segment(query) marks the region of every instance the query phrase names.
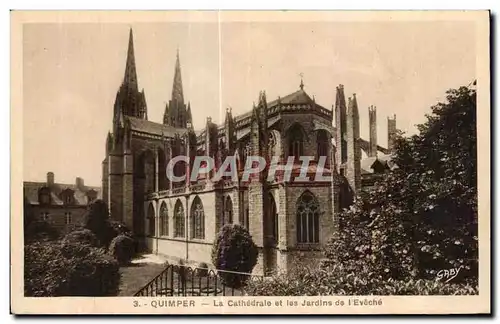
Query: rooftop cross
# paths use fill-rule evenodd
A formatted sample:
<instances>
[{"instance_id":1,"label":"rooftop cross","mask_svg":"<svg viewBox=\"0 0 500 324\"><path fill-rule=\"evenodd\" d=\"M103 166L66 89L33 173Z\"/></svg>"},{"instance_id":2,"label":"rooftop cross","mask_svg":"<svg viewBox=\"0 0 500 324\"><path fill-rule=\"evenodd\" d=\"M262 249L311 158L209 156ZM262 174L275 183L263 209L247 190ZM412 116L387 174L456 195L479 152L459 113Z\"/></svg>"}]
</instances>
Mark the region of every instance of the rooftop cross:
<instances>
[{"instance_id":1,"label":"rooftop cross","mask_svg":"<svg viewBox=\"0 0 500 324\"><path fill-rule=\"evenodd\" d=\"M299 75L301 78L300 88L302 91L304 87L303 78L303 73L301 73L303 72L299 73Z\"/></svg>"}]
</instances>

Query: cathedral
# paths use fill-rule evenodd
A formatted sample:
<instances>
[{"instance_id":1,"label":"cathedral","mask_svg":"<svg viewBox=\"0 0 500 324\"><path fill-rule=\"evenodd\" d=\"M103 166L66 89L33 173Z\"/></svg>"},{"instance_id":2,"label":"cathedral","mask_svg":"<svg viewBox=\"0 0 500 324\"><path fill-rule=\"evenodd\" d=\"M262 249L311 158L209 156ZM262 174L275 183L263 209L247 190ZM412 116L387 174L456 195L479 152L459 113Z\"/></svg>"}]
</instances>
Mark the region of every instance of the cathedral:
<instances>
[{"instance_id":1,"label":"cathedral","mask_svg":"<svg viewBox=\"0 0 500 324\"><path fill-rule=\"evenodd\" d=\"M233 116L231 109L226 110L224 123L217 125L208 116L204 130L194 130L192 123L192 110L203 111L202 107L194 107L184 98L179 54L177 53L171 97L166 105L162 122L148 121L148 110L144 90L139 90L134 52L133 35L130 31L124 78L116 95L113 113L112 131L108 133L106 141L106 154L102 164L102 195L109 207L111 217L124 223L131 228L142 248L146 251L163 255L172 260L181 260L195 264L202 262L210 264L212 244L220 228L227 223L240 224L248 229L259 249L259 257L254 273L266 274L279 269L285 271L300 263L314 263L320 260L322 247L334 234L337 212L350 204L356 191L372 186L377 175L397 167L391 164L391 148L396 132L396 116L388 118L388 149L377 144L376 107L368 107L370 131L370 140L360 138L358 103L355 93L346 100L343 84L337 87L335 103L330 110L322 106L306 93L302 80L296 92L269 101L264 90L259 93L257 102L247 113ZM241 175L247 156L260 156L268 160L275 156L285 163L291 156L295 162L290 180L279 174L271 179L267 177L268 168L246 182L225 177L213 182L211 175L199 175L194 181L189 175L184 182L172 182L167 175L167 165L170 160L179 155L188 156L187 161L176 163L173 172L177 177L190 172L195 156L208 156L215 160L215 170L227 156L234 156L237 162L237 173ZM311 156L315 158L307 167L307 176L317 174L319 157L326 157L326 164L320 170L330 181L296 181L297 175L302 171L298 156Z\"/></svg>"}]
</instances>

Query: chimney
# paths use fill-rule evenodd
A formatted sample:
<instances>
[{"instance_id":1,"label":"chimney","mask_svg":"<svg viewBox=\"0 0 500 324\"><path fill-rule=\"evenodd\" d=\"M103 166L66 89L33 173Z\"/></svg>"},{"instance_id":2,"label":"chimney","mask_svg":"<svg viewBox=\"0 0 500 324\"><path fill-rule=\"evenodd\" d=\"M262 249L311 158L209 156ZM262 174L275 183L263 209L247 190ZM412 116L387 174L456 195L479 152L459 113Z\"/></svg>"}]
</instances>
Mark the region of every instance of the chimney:
<instances>
[{"instance_id":1,"label":"chimney","mask_svg":"<svg viewBox=\"0 0 500 324\"><path fill-rule=\"evenodd\" d=\"M372 105L372 106L369 107L369 127L370 135L369 144L370 142L369 151L369 156L372 157L376 157L377 155L377 136L376 115L376 107Z\"/></svg>"},{"instance_id":2,"label":"chimney","mask_svg":"<svg viewBox=\"0 0 500 324\"><path fill-rule=\"evenodd\" d=\"M48 172L47 175L47 186L51 187L52 186L53 186L55 182L54 181L54 173L52 172Z\"/></svg>"},{"instance_id":3,"label":"chimney","mask_svg":"<svg viewBox=\"0 0 500 324\"><path fill-rule=\"evenodd\" d=\"M82 178L78 177L77 176L75 183L76 187L80 190L82 190L84 187L84 180Z\"/></svg>"}]
</instances>

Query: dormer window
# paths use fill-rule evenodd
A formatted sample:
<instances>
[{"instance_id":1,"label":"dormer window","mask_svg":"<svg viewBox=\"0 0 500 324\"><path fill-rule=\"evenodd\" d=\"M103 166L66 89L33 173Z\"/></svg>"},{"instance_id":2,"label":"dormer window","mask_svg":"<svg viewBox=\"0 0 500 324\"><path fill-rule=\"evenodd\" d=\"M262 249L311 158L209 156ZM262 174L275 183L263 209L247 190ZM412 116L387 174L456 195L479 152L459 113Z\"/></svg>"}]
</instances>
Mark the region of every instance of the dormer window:
<instances>
[{"instance_id":1,"label":"dormer window","mask_svg":"<svg viewBox=\"0 0 500 324\"><path fill-rule=\"evenodd\" d=\"M61 197L65 205L70 205L74 204L74 193L71 189L67 189L62 192Z\"/></svg>"},{"instance_id":2,"label":"dormer window","mask_svg":"<svg viewBox=\"0 0 500 324\"><path fill-rule=\"evenodd\" d=\"M48 205L51 203L50 190L48 187L44 187L40 189L38 194L39 202L42 205Z\"/></svg>"}]
</instances>

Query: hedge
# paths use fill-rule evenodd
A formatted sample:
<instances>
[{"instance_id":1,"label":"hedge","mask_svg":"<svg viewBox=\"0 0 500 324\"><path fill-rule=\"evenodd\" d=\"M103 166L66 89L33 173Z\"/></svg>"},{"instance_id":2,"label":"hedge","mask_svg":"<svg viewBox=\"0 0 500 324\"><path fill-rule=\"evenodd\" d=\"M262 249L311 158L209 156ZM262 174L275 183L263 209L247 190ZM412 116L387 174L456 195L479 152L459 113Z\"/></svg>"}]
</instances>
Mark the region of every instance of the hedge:
<instances>
[{"instance_id":1,"label":"hedge","mask_svg":"<svg viewBox=\"0 0 500 324\"><path fill-rule=\"evenodd\" d=\"M25 246L25 288L24 286L25 296L34 297L79 296L116 296L119 290L120 276L118 262L106 253L104 249L96 248L89 245L74 243L68 241L63 244L59 242L37 242Z\"/></svg>"},{"instance_id":2,"label":"hedge","mask_svg":"<svg viewBox=\"0 0 500 324\"><path fill-rule=\"evenodd\" d=\"M304 296L351 295L473 295L478 294L478 283L473 281L461 283L445 283L441 281L433 280L415 279L403 280L385 279L373 273L364 272L360 273L348 272L340 265L324 268L312 269L304 268L296 269L288 273L278 274L270 278L248 281L244 291L251 296Z\"/></svg>"}]
</instances>

